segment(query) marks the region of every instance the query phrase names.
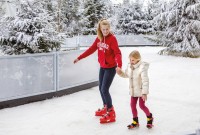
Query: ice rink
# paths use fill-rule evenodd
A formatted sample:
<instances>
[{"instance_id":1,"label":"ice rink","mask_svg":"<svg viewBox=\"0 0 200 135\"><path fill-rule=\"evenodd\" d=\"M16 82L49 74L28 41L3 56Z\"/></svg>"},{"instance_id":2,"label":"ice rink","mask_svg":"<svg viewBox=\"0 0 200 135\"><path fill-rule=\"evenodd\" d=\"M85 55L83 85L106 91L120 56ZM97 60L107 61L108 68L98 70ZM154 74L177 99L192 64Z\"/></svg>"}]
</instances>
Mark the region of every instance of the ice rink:
<instances>
[{"instance_id":1,"label":"ice rink","mask_svg":"<svg viewBox=\"0 0 200 135\"><path fill-rule=\"evenodd\" d=\"M0 110L0 135L112 135L180 135L184 135L193 133L200 128L200 79L200 58L187 58L168 56L161 56L156 53L163 48L161 47L131 47L127 48L121 48L123 59L123 69L125 69L128 62L128 56L131 51L136 49L140 51L143 60L150 63L149 71L150 91L146 104L148 106L154 117L154 127L150 130L146 128L146 115L138 108L140 126L138 129L130 130L127 129L127 125L132 122L132 117L130 105L130 98L128 86L128 79L120 78L117 74L110 89L117 117L116 118L116 122L107 124L99 124L99 117L95 117L94 114L95 110L103 106L102 104L98 87L94 87L90 89L78 92L73 94L38 102L28 104L16 107L4 109Z\"/></svg>"}]
</instances>

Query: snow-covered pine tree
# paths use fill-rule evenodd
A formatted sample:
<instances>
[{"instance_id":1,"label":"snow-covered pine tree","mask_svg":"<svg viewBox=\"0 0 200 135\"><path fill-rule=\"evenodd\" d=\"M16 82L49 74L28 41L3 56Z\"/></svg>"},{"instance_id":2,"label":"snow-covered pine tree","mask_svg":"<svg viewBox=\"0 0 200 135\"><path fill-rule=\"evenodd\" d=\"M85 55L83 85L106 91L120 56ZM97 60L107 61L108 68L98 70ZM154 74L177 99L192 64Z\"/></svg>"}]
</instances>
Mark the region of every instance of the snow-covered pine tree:
<instances>
[{"instance_id":1,"label":"snow-covered pine tree","mask_svg":"<svg viewBox=\"0 0 200 135\"><path fill-rule=\"evenodd\" d=\"M113 11L112 6L112 2L109 0L103 0L99 1L99 2L96 6L97 13L96 11L97 17L99 19L106 18L107 20L110 16L111 18L111 15Z\"/></svg>"},{"instance_id":2,"label":"snow-covered pine tree","mask_svg":"<svg viewBox=\"0 0 200 135\"><path fill-rule=\"evenodd\" d=\"M108 19L110 23L111 27L111 31L115 34L119 33L118 32L118 28L117 30L116 27L118 23L117 19L120 12L120 11L122 4L121 3L117 4L115 4L111 3L110 8L111 10L110 15L111 15Z\"/></svg>"},{"instance_id":3,"label":"snow-covered pine tree","mask_svg":"<svg viewBox=\"0 0 200 135\"><path fill-rule=\"evenodd\" d=\"M96 17L96 11L95 2L94 4L95 0L86 0L84 4L84 7L83 16L82 16L85 28L84 27L82 33L85 35L90 35L90 34L92 35L96 33L95 24L96 24L98 19Z\"/></svg>"},{"instance_id":4,"label":"snow-covered pine tree","mask_svg":"<svg viewBox=\"0 0 200 135\"><path fill-rule=\"evenodd\" d=\"M140 33L146 34L152 32L152 26L149 21L145 18L145 14L142 9L142 5L143 6L139 0L136 1L136 2L129 4L128 4L126 0L125 5L122 6L121 11L118 16L118 23L116 27L118 35L119 34L142 34Z\"/></svg>"},{"instance_id":5,"label":"snow-covered pine tree","mask_svg":"<svg viewBox=\"0 0 200 135\"><path fill-rule=\"evenodd\" d=\"M134 0L136 1L132 3L133 7L135 8L135 12L137 12L139 14L140 18L134 18L134 21L131 21L134 23L135 27L135 34L145 34L153 32L153 30L152 25L150 21L151 21L151 18L147 16L147 15L144 9L144 2L140 0Z\"/></svg>"},{"instance_id":6,"label":"snow-covered pine tree","mask_svg":"<svg viewBox=\"0 0 200 135\"><path fill-rule=\"evenodd\" d=\"M110 4L111 4L110 0L85 0L84 7L84 9L82 19L81 21L84 22L85 26L83 29L82 33L85 35L91 34L92 35L96 34L96 26L99 20L103 18L108 18L110 15L110 6L111 8Z\"/></svg>"},{"instance_id":7,"label":"snow-covered pine tree","mask_svg":"<svg viewBox=\"0 0 200 135\"><path fill-rule=\"evenodd\" d=\"M162 8L161 7L162 4L161 4L160 0L152 0L148 1L147 5L146 12L148 19L149 20L153 20L154 17L161 13ZM162 2L163 4L163 1Z\"/></svg>"},{"instance_id":8,"label":"snow-covered pine tree","mask_svg":"<svg viewBox=\"0 0 200 135\"><path fill-rule=\"evenodd\" d=\"M156 23L157 29L161 30L165 29L166 31L160 33L159 38L160 44L167 47L159 52L159 54L164 55L171 55L187 57L199 57L200 55L200 0L176 0L171 8L155 17L154 19Z\"/></svg>"},{"instance_id":9,"label":"snow-covered pine tree","mask_svg":"<svg viewBox=\"0 0 200 135\"><path fill-rule=\"evenodd\" d=\"M117 19L118 20L118 24L116 26L116 31L117 29L116 33L119 34L123 34L127 35L128 34L133 33L133 28L131 28L132 23L131 22L133 18L133 14L134 12L132 8L130 8L130 5L126 5L128 4L124 5L123 6L120 10L122 11L120 12L119 13Z\"/></svg>"},{"instance_id":10,"label":"snow-covered pine tree","mask_svg":"<svg viewBox=\"0 0 200 135\"><path fill-rule=\"evenodd\" d=\"M80 31L80 23L79 25L80 15L79 10L80 4L79 0L61 0L60 3L61 1L60 9L61 7L60 12L60 21L61 31L65 32L69 37L74 36L72 35L77 35Z\"/></svg>"},{"instance_id":11,"label":"snow-covered pine tree","mask_svg":"<svg viewBox=\"0 0 200 135\"><path fill-rule=\"evenodd\" d=\"M17 54L36 53L49 52L55 49L58 50L60 47L60 43L58 34L55 29L55 23L51 20L53 20L53 17L49 15L47 11L44 6L45 5L45 1L42 2L38 1L33 1L29 2L27 1L23 3L22 3L18 14L16 18L12 20L9 24L6 24L9 26L9 30L8 35L3 35L0 37L1 45L3 49L3 52L7 54L14 54L19 55Z\"/></svg>"}]
</instances>

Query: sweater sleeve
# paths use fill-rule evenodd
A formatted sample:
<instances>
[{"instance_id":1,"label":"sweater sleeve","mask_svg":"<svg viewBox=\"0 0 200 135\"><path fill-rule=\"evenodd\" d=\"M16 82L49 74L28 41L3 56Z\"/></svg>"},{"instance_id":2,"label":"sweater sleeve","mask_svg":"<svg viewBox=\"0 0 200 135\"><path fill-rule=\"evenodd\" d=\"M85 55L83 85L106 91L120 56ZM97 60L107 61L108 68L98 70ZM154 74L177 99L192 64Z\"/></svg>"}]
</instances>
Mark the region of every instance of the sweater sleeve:
<instances>
[{"instance_id":1,"label":"sweater sleeve","mask_svg":"<svg viewBox=\"0 0 200 135\"><path fill-rule=\"evenodd\" d=\"M98 38L96 38L96 40L94 42L91 47L90 47L77 58L80 60L90 55L96 51L97 50L97 46Z\"/></svg>"},{"instance_id":2,"label":"sweater sleeve","mask_svg":"<svg viewBox=\"0 0 200 135\"><path fill-rule=\"evenodd\" d=\"M115 61L116 61L118 67L122 68L122 57L120 49L119 49L117 40L115 36L114 35L114 39L113 37L111 48L113 49L115 57Z\"/></svg>"}]
</instances>

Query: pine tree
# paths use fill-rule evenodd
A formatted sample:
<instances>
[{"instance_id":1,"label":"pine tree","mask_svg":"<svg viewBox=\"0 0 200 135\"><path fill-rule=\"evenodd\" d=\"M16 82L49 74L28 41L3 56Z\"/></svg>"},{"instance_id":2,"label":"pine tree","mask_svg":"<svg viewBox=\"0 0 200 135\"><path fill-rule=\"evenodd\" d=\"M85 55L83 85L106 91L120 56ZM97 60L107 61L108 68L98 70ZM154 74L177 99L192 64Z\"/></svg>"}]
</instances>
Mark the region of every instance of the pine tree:
<instances>
[{"instance_id":1,"label":"pine tree","mask_svg":"<svg viewBox=\"0 0 200 135\"><path fill-rule=\"evenodd\" d=\"M49 15L44 6L45 4L44 0L43 2L31 2L23 3L22 2L20 11L17 16L17 17L10 21L9 26L9 30L8 35L4 35L0 37L1 45L5 54L14 54L19 55L17 54L36 53L49 52L55 49L59 50L60 44L59 37L57 31L56 33L53 21L53 17Z\"/></svg>"},{"instance_id":2,"label":"pine tree","mask_svg":"<svg viewBox=\"0 0 200 135\"><path fill-rule=\"evenodd\" d=\"M97 24L98 20L97 22L98 19L96 17L96 13L95 15L96 10L94 0L86 0L84 4L84 10L85 8L84 13L83 19L86 21L84 21L85 23L85 27L86 27L83 33L85 35L94 34L96 33L95 24Z\"/></svg>"},{"instance_id":3,"label":"pine tree","mask_svg":"<svg viewBox=\"0 0 200 135\"><path fill-rule=\"evenodd\" d=\"M84 9L83 13L84 15L82 17L82 21L84 22L85 26L85 28L83 28L83 34L85 35L92 34L90 35L96 34L96 29L98 21L103 18L107 18L110 17L110 4L111 4L110 0L86 0L84 4Z\"/></svg>"},{"instance_id":4,"label":"pine tree","mask_svg":"<svg viewBox=\"0 0 200 135\"><path fill-rule=\"evenodd\" d=\"M79 0L61 0L61 13L60 17L61 21L61 31L65 31L66 34L71 37L71 36L76 35L80 32L79 25L80 15L78 11L80 6L80 4Z\"/></svg>"},{"instance_id":5,"label":"pine tree","mask_svg":"<svg viewBox=\"0 0 200 135\"><path fill-rule=\"evenodd\" d=\"M176 0L173 4L167 11L160 14L156 17L154 19L156 23L158 30L165 30L164 32L160 32L159 37L160 44L161 44L167 47L167 48L160 51L159 54L164 55L171 55L187 57L199 57L200 55L200 0Z\"/></svg>"},{"instance_id":6,"label":"pine tree","mask_svg":"<svg viewBox=\"0 0 200 135\"><path fill-rule=\"evenodd\" d=\"M162 12L162 5L160 1L161 0L152 0L148 2L147 9L147 13L149 17L149 20L151 20L156 16ZM163 4L163 1L162 2Z\"/></svg>"},{"instance_id":7,"label":"pine tree","mask_svg":"<svg viewBox=\"0 0 200 135\"><path fill-rule=\"evenodd\" d=\"M111 2L110 9L111 9L110 13L111 17L110 15L109 20L111 27L112 32L116 34L119 33L117 28L116 27L118 23L118 21L117 21L121 8L122 4L121 3L117 4L112 4Z\"/></svg>"},{"instance_id":8,"label":"pine tree","mask_svg":"<svg viewBox=\"0 0 200 135\"><path fill-rule=\"evenodd\" d=\"M142 5L139 0L136 1L136 2L129 4L128 5L126 0L125 5L122 6L121 11L119 14L118 19L118 23L116 27L118 27L115 29L118 29L117 33L120 34L139 34L143 33L144 34L152 32L152 26L145 16L145 14L142 10Z\"/></svg>"}]
</instances>

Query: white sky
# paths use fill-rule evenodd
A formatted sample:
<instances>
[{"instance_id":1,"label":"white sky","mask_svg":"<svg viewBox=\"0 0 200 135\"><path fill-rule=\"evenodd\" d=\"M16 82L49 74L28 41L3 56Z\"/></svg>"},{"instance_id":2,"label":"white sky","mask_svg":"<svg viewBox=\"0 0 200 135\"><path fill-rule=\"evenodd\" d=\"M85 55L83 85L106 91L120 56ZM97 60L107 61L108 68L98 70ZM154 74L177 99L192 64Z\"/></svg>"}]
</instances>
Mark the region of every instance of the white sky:
<instances>
[{"instance_id":1,"label":"white sky","mask_svg":"<svg viewBox=\"0 0 200 135\"><path fill-rule=\"evenodd\" d=\"M154 125L153 129L149 130L146 127L146 118L143 112L138 108L138 112L140 124L140 128L133 130L128 130L126 126L132 122L132 116L130 106L130 98L128 84L128 79L120 78L117 74L110 89L113 100L113 104L115 108L117 117L115 123L105 124L99 124L99 117L95 117L94 113L97 108L102 107L102 104L98 87L94 87L90 89L57 98L47 100L28 104L16 107L4 109L0 110L0 135L109 135L113 134L118 135L183 135L195 133L195 129L200 129L200 107L198 107L200 103L199 96L200 98L199 84L200 80L199 75L200 77L200 58L187 58L168 56L161 56L157 54L159 50L163 49L163 47L134 47L127 48L121 48L123 61L123 67L125 68L128 61L127 57L131 51L136 49L140 51L143 60L150 63L149 71L150 91L146 105L148 106L154 117Z\"/></svg>"}]
</instances>

